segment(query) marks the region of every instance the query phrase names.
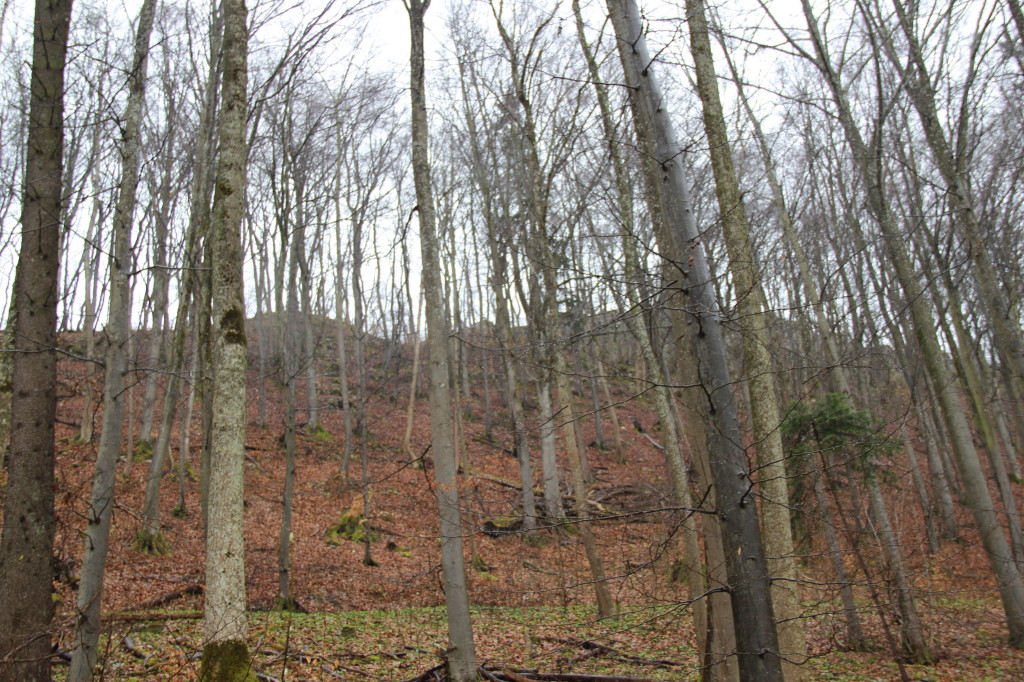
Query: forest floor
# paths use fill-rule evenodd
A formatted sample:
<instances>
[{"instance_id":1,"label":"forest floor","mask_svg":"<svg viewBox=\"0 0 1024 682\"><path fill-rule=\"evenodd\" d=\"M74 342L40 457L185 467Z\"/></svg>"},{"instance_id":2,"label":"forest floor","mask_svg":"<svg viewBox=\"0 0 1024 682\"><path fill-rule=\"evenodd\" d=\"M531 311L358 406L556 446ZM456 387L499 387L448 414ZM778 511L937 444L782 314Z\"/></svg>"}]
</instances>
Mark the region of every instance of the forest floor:
<instances>
[{"instance_id":1,"label":"forest floor","mask_svg":"<svg viewBox=\"0 0 1024 682\"><path fill-rule=\"evenodd\" d=\"M378 378L368 406L367 475L371 493L367 521L381 536L369 547L375 566L365 565L363 543L328 541L327 529L347 510L361 506L359 455L342 476L343 428L334 379L322 378L324 432L300 433L291 550L293 596L307 613L270 613L277 589L284 464L279 392L270 379L266 383L267 426L259 425L258 377L251 376L246 454L246 575L254 667L263 680L410 680L439 662L445 643L432 469L414 464L429 444L429 414L423 397L415 410L412 457L403 448L409 377L406 357L404 375ZM498 523L517 514L517 465L497 408L492 440L485 437L483 398L473 394L463 424L464 491L470 589L479 661L490 666L668 680L700 679L685 585L672 579L681 551L677 513L670 511L663 453L654 445L662 436L644 399L628 400L628 386L619 386L622 453L587 448L597 480L589 496L604 518L595 529L621 616L598 621L583 552L570 528L555 526L530 537L515 533L495 537L482 532L487 521ZM196 678L201 635L203 556L198 485L193 475L187 480L186 517L176 517L177 481L168 471L162 489L164 536L171 550L167 556L144 555L132 547L139 528L148 463L125 456L121 464L104 599L103 679L187 680ZM927 632L940 660L929 666L905 666L909 680L1024 680L1024 652L1006 647L1002 612L981 549L973 539L945 546L939 556L927 557L918 538L907 538ZM843 651L841 611L819 546L809 537L802 572L811 657L806 666L811 680L900 680L867 580L857 588L869 634L878 649L867 654ZM74 578L81 558L85 508L97 443L77 442L85 367L62 364L58 435L58 526L56 552L66 570L58 584L59 649L69 647L73 622ZM918 512L908 494L891 500L898 526ZM198 401L189 464L198 470ZM584 443L594 441L593 419L581 420ZM58 680L67 668L58 661L53 670ZM888 603L884 584L873 595Z\"/></svg>"}]
</instances>

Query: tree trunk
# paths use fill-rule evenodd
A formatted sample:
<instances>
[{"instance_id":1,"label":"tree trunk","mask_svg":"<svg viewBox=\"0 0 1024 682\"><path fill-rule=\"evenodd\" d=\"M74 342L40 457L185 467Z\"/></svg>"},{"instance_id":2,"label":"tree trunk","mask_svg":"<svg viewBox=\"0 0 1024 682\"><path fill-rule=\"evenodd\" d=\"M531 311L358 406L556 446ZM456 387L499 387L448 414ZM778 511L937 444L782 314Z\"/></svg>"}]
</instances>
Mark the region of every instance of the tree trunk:
<instances>
[{"instance_id":1,"label":"tree trunk","mask_svg":"<svg viewBox=\"0 0 1024 682\"><path fill-rule=\"evenodd\" d=\"M441 269L428 155L429 137L424 78L424 16L430 0L408 0L406 5L410 22L411 44L411 74L412 158L420 227L423 270L422 285L425 299L430 371L430 403L432 448L435 465L436 494L439 508L442 564L449 638L447 657L449 675L453 682L471 682L478 677L464 562L456 463L453 444L447 342L448 328L440 280Z\"/></svg>"},{"instance_id":2,"label":"tree trunk","mask_svg":"<svg viewBox=\"0 0 1024 682\"><path fill-rule=\"evenodd\" d=\"M756 263L744 201L741 194L719 94L703 0L687 0L687 17L698 92L702 103L704 129L707 136L715 182L715 191L729 259L729 268L737 295L735 323L741 335L755 447L759 469L758 479L761 490L761 514L764 546L768 559L768 569L773 578L771 585L784 677L789 682L796 682L805 678L801 665L806 661L806 639L793 546L788 494L788 482L780 428L781 422L776 394L775 369L769 350L767 305Z\"/></svg>"},{"instance_id":3,"label":"tree trunk","mask_svg":"<svg viewBox=\"0 0 1024 682\"><path fill-rule=\"evenodd\" d=\"M921 620L918 614L913 592L913 587L900 542L893 529L875 472L868 472L865 477L871 519L889 564L893 589L896 595L897 608L900 615L899 621L902 651L912 663L926 664L936 660L925 640Z\"/></svg>"},{"instance_id":4,"label":"tree trunk","mask_svg":"<svg viewBox=\"0 0 1024 682\"><path fill-rule=\"evenodd\" d=\"M11 662L0 668L0 681L50 680L52 600L52 560L55 526L54 503L54 429L57 398L56 355L56 313L61 223L64 73L72 0L36 0L24 192L21 221L22 237L13 297L15 341L11 381L12 395L20 396L11 406L11 442L0 554L0 566L5 568L0 592L0 660Z\"/></svg>"},{"instance_id":5,"label":"tree trunk","mask_svg":"<svg viewBox=\"0 0 1024 682\"><path fill-rule=\"evenodd\" d=\"M216 186L211 216L213 368L212 416L209 479L217 482L208 492L204 634L201 680L254 680L246 642L247 631L244 550L244 445L246 429L246 387L247 349L240 235L246 184L247 54L248 50L247 13L243 0L223 0L223 36L221 107L219 116L220 150L216 173Z\"/></svg>"},{"instance_id":6,"label":"tree trunk","mask_svg":"<svg viewBox=\"0 0 1024 682\"><path fill-rule=\"evenodd\" d=\"M185 369L185 348L186 336L189 329L189 312L195 286L195 278L193 274L196 247L198 242L197 223L190 223L183 260L187 268L182 277L183 281L178 293L179 299L174 335L171 345L170 367L171 371L167 383L159 432L152 454L147 480L143 511L143 526L136 540L136 547L145 553L164 554L168 548L162 536L160 526L160 483L163 477L164 463L170 451L170 441L174 426L180 387L179 375Z\"/></svg>"},{"instance_id":7,"label":"tree trunk","mask_svg":"<svg viewBox=\"0 0 1024 682\"><path fill-rule=\"evenodd\" d=\"M752 486L743 450L718 308L711 274L693 217L678 144L653 73L639 12L633 0L607 0L630 95L637 136L643 148L660 164L664 188L661 210L678 243L688 245L688 255L666 254L678 269L679 285L688 295L687 313L695 322L689 326L706 397L701 410L709 417L708 434L712 481L716 489L736 635L740 676L760 680L782 680L781 662L770 593L770 581L762 546L756 507L750 495ZM655 197L661 188L649 192Z\"/></svg>"},{"instance_id":8,"label":"tree trunk","mask_svg":"<svg viewBox=\"0 0 1024 682\"><path fill-rule=\"evenodd\" d=\"M77 618L74 650L68 679L77 682L91 679L97 657L104 576L114 504L116 470L118 457L121 452L128 365L128 345L131 334L131 303L130 272L134 267L131 243L131 234L140 169L140 135L144 103L150 40L156 7L156 0L145 0L140 11L120 149L121 161L121 178L112 227L113 248L110 263L110 293L103 422L89 509L86 515L87 525L80 583L76 603Z\"/></svg>"},{"instance_id":9,"label":"tree trunk","mask_svg":"<svg viewBox=\"0 0 1024 682\"><path fill-rule=\"evenodd\" d=\"M586 39L583 20L578 0L572 0L578 37L597 96L604 135L616 184L617 215L621 225L623 258L625 263L624 278L627 285L626 297L616 296L621 314L628 318L646 367L646 375L655 386L655 407L664 432L664 446L676 504L681 508L685 557L689 565L688 582L694 617L694 626L703 662L710 661L708 645L709 629L707 602L703 597L706 587L704 576L698 568L701 558L697 540L696 524L692 511L691 486L681 448L681 441L669 386L670 382L656 356L639 302L641 298L636 284L640 279L634 232L633 209L628 174L616 143L615 127L606 87L600 77L597 63ZM716 660L710 668L718 668Z\"/></svg>"}]
</instances>

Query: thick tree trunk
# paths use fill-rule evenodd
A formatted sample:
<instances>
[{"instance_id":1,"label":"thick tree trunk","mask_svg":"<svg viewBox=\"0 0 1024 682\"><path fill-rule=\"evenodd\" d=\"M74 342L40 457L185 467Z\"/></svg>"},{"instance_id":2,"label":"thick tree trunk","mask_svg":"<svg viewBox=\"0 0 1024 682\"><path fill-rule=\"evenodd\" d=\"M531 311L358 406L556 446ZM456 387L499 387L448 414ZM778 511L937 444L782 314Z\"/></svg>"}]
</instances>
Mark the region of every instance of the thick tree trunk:
<instances>
[{"instance_id":1,"label":"thick tree trunk","mask_svg":"<svg viewBox=\"0 0 1024 682\"><path fill-rule=\"evenodd\" d=\"M0 339L0 474L5 470L6 458L10 444L12 397L12 377L14 341L14 327L16 319L16 302L12 300L12 304L9 311L7 323ZM83 412L83 424L86 417Z\"/></svg>"},{"instance_id":2,"label":"thick tree trunk","mask_svg":"<svg viewBox=\"0 0 1024 682\"><path fill-rule=\"evenodd\" d=\"M58 297L62 183L64 72L72 1L68 0L37 0L35 11L32 68L24 190L21 216L22 238L14 289L15 337L11 384L12 394L20 397L11 406L11 442L0 554L0 566L4 572L0 590L0 681L50 680L52 600L52 558L55 526L54 503L54 431L57 397L56 364L56 306Z\"/></svg>"},{"instance_id":3,"label":"thick tree trunk","mask_svg":"<svg viewBox=\"0 0 1024 682\"><path fill-rule=\"evenodd\" d=\"M793 546L785 462L780 429L781 421L776 394L775 369L769 350L767 305L756 263L744 201L741 194L719 94L703 0L687 0L687 17L698 92L702 105L704 129L707 136L715 183L715 191L729 259L729 269L737 293L736 321L742 341L754 441L759 470L763 540L771 576L772 601L778 621L778 636L785 680L795 682L805 678L801 665L806 659L806 639Z\"/></svg>"},{"instance_id":4,"label":"thick tree trunk","mask_svg":"<svg viewBox=\"0 0 1024 682\"><path fill-rule=\"evenodd\" d=\"M762 546L756 507L751 496L752 486L743 449L722 332L721 318L706 257L693 218L677 141L657 84L654 78L638 9L632 0L607 0L630 95L638 140L660 165L664 184L664 206L652 208L662 211L678 243L688 245L688 256L672 258L680 279L679 285L688 295L687 313L693 318L690 340L699 359L700 378L707 397L701 408L711 421L707 429L713 483L716 489L736 635L740 675L759 680L782 680L781 660L770 594L770 581Z\"/></svg>"},{"instance_id":5,"label":"thick tree trunk","mask_svg":"<svg viewBox=\"0 0 1024 682\"><path fill-rule=\"evenodd\" d=\"M441 551L449 640L447 655L449 675L453 682L471 682L478 677L464 561L456 463L453 440L447 341L448 329L440 279L441 269L428 155L429 137L424 78L424 31L423 18L430 0L408 0L406 6L410 21L411 45L411 74L412 158L419 217L423 268L422 285L425 299L430 371L430 403L432 448L435 467L436 493L440 516Z\"/></svg>"}]
</instances>

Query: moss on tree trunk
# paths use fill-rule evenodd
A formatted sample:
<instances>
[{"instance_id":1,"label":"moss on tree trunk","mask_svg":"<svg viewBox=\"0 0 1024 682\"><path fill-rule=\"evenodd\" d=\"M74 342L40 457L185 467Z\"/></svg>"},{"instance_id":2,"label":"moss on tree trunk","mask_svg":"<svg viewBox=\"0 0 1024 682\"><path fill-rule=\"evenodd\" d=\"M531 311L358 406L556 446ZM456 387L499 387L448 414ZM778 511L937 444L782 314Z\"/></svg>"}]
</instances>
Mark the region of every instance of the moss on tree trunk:
<instances>
[{"instance_id":1,"label":"moss on tree trunk","mask_svg":"<svg viewBox=\"0 0 1024 682\"><path fill-rule=\"evenodd\" d=\"M252 668L252 663L246 642L234 639L211 642L204 645L200 678L203 682L256 682L257 678Z\"/></svg>"}]
</instances>

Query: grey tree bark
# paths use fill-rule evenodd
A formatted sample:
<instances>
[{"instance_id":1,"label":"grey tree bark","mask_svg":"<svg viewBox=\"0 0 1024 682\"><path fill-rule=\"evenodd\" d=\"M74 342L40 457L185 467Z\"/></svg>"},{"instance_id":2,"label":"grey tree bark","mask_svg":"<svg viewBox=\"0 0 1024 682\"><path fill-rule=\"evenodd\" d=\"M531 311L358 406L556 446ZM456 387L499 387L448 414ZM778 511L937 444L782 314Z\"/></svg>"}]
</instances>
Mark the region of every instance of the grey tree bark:
<instances>
[{"instance_id":1,"label":"grey tree bark","mask_svg":"<svg viewBox=\"0 0 1024 682\"><path fill-rule=\"evenodd\" d=\"M718 506L734 619L740 676L760 680L782 680L781 661L770 592L770 583L749 473L743 449L722 332L720 315L709 267L693 218L678 144L653 72L638 8L633 0L607 0L630 95L637 137L660 165L664 187L662 213L680 243L690 246L688 257L677 258L673 264L678 269L679 287L688 292L687 312L692 318L690 341L699 359L699 373L707 397L703 407L710 420L707 430L713 482L718 498Z\"/></svg>"},{"instance_id":2,"label":"grey tree bark","mask_svg":"<svg viewBox=\"0 0 1024 682\"><path fill-rule=\"evenodd\" d=\"M477 667L466 579L456 462L452 431L451 398L448 361L448 327L442 295L441 268L428 154L429 136L424 77L424 15L431 0L404 0L410 23L411 45L410 57L411 71L412 160L420 226L421 251L423 264L422 285L425 299L430 371L430 401L432 449L435 465L436 493L440 517L441 553L449 638L447 657L449 675L453 682L471 682L475 680Z\"/></svg>"},{"instance_id":3,"label":"grey tree bark","mask_svg":"<svg viewBox=\"0 0 1024 682\"><path fill-rule=\"evenodd\" d=\"M649 378L655 385L655 407L664 432L664 445L676 503L682 515L683 538L686 560L691 567L688 578L696 634L702 661L709 661L709 627L707 603L703 597L706 587L704 575L697 567L701 562L696 525L692 510L691 484L681 448L682 438L676 427L678 422L669 386L670 380L662 371L661 364L656 357L646 322L639 304L641 299L637 284L640 280L630 184L623 159L616 141L617 137L607 87L601 77L597 63L587 39L579 0L572 0L578 38L597 97L603 133L616 185L616 207L621 230L625 280L627 289L625 296L617 295L620 312L628 317L633 334L639 345ZM705 677L719 678L719 665L714 662Z\"/></svg>"},{"instance_id":4,"label":"grey tree bark","mask_svg":"<svg viewBox=\"0 0 1024 682\"><path fill-rule=\"evenodd\" d=\"M741 334L754 442L759 466L758 479L762 496L761 515L763 544L768 557L768 569L772 577L771 585L785 680L792 682L805 679L801 665L806 659L806 639L792 537L787 476L780 429L781 421L776 392L775 367L769 351L767 303L761 284L744 202L735 169L715 72L704 0L687 0L687 22L690 33L690 44L715 182L715 191L729 259L729 268L736 290L736 323Z\"/></svg>"},{"instance_id":5,"label":"grey tree bark","mask_svg":"<svg viewBox=\"0 0 1024 682\"><path fill-rule=\"evenodd\" d=\"M157 0L145 0L140 11L135 41L132 69L129 75L128 95L120 145L121 176L111 232L113 244L110 266L110 293L107 335L109 342L106 360L103 421L89 508L86 515L87 523L80 584L76 600L76 639L68 679L77 682L91 679L97 657L104 576L114 504L116 468L122 444L126 374L128 370L128 345L131 334L131 295L130 272L134 267L131 244L131 232L140 170L140 135L144 103L150 41Z\"/></svg>"},{"instance_id":6,"label":"grey tree bark","mask_svg":"<svg viewBox=\"0 0 1024 682\"><path fill-rule=\"evenodd\" d=\"M247 62L248 44L247 11L243 0L223 0L223 43L219 148L214 197L211 213L210 244L212 271L212 412L209 479L218 482L208 490L207 512L204 638L201 680L255 681L246 641L247 630L244 552L244 444L246 429L246 388L247 350L240 236L246 183Z\"/></svg>"}]
</instances>

